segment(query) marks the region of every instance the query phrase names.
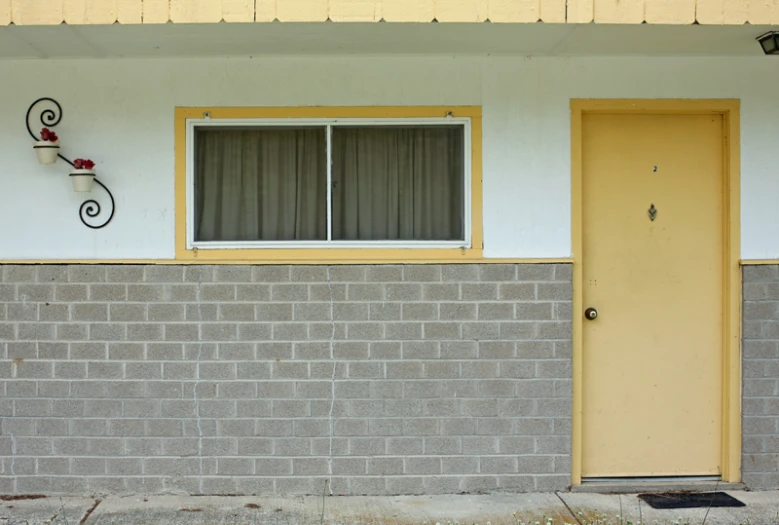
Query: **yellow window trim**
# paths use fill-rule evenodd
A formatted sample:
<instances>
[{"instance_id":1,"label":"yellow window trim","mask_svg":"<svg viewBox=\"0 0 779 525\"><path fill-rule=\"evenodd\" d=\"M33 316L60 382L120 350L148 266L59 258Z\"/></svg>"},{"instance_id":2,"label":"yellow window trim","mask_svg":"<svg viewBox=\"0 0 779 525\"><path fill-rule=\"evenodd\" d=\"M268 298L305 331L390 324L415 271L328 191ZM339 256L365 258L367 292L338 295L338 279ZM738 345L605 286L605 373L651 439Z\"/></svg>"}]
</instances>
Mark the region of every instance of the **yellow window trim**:
<instances>
[{"instance_id":1,"label":"yellow window trim","mask_svg":"<svg viewBox=\"0 0 779 525\"><path fill-rule=\"evenodd\" d=\"M243 263L271 263L282 261L298 264L314 264L343 262L360 263L438 262L442 261L483 262L482 185L482 107L474 106L406 107L378 107L183 107L175 109L175 154L176 258L179 262L192 261L208 263L239 261ZM187 119L202 119L207 112L210 119L357 118L375 119L380 118L440 118L448 115L461 118L470 118L471 125L471 246L466 248L309 248L188 249L186 245L187 220L187 154L186 131Z\"/></svg>"}]
</instances>

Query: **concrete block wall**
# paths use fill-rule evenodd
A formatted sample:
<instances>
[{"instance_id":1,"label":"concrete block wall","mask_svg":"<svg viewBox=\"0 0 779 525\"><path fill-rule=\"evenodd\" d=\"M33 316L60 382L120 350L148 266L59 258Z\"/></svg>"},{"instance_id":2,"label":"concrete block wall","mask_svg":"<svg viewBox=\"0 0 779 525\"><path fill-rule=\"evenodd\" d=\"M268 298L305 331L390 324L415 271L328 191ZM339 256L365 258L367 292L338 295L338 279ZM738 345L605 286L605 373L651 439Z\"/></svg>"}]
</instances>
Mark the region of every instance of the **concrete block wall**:
<instances>
[{"instance_id":1,"label":"concrete block wall","mask_svg":"<svg viewBox=\"0 0 779 525\"><path fill-rule=\"evenodd\" d=\"M166 491L220 494L321 494L328 478L335 494L397 494L561 490L571 483L571 265L255 266L7 265L0 267L0 493L156 493Z\"/></svg>"},{"instance_id":2,"label":"concrete block wall","mask_svg":"<svg viewBox=\"0 0 779 525\"><path fill-rule=\"evenodd\" d=\"M742 473L744 484L753 489L776 489L779 485L779 266L775 265L745 266L743 270L743 401L743 446Z\"/></svg>"}]
</instances>

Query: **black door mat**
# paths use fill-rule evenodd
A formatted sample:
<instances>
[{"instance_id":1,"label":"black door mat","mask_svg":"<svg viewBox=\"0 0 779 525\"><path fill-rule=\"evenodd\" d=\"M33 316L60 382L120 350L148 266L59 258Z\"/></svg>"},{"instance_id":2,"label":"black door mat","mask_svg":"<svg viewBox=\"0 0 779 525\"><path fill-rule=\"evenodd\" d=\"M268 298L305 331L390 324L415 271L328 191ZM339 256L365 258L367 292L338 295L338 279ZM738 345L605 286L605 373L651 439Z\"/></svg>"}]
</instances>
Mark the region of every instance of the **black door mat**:
<instances>
[{"instance_id":1,"label":"black door mat","mask_svg":"<svg viewBox=\"0 0 779 525\"><path fill-rule=\"evenodd\" d=\"M651 507L655 509L672 509L695 508L722 507L743 507L747 505L724 492L708 492L696 493L691 492L687 493L644 494L637 495Z\"/></svg>"}]
</instances>

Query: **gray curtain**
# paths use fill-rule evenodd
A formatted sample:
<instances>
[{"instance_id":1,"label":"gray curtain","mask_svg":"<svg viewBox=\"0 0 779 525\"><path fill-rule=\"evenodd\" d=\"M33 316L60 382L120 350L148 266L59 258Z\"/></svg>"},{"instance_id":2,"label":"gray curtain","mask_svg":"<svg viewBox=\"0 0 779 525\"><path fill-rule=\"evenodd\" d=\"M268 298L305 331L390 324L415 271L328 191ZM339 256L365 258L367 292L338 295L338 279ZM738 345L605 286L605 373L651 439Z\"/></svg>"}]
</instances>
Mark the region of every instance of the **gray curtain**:
<instances>
[{"instance_id":1,"label":"gray curtain","mask_svg":"<svg viewBox=\"0 0 779 525\"><path fill-rule=\"evenodd\" d=\"M333 128L332 150L333 172L333 240L463 240L464 197L463 166L464 132L462 126L372 126L338 127Z\"/></svg>"},{"instance_id":2,"label":"gray curtain","mask_svg":"<svg viewBox=\"0 0 779 525\"><path fill-rule=\"evenodd\" d=\"M332 137L332 188L333 240L463 240L464 218L464 129L460 126L335 126ZM322 126L306 128L261 128L243 129L203 128L196 130L195 151L196 241L230 241L327 240L327 155L326 130Z\"/></svg>"},{"instance_id":3,"label":"gray curtain","mask_svg":"<svg viewBox=\"0 0 779 525\"><path fill-rule=\"evenodd\" d=\"M196 131L195 151L196 241L302 240L326 240L326 197L327 171L326 134L324 128L278 128L268 129L200 129Z\"/></svg>"}]
</instances>

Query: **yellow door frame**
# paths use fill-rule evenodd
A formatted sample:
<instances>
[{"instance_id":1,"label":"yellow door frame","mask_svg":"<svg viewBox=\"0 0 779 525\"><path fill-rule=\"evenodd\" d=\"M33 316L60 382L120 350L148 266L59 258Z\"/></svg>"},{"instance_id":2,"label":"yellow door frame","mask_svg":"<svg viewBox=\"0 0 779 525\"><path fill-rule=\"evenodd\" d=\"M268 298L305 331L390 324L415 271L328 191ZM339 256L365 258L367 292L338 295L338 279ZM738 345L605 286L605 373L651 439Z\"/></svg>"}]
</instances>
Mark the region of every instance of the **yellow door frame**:
<instances>
[{"instance_id":1,"label":"yellow door frame","mask_svg":"<svg viewBox=\"0 0 779 525\"><path fill-rule=\"evenodd\" d=\"M740 254L740 101L731 99L721 100L697 99L682 100L670 99L643 100L623 99L572 99L571 105L572 219L573 279L573 389L572 484L582 484L583 354L582 324L583 318L582 287L582 248L583 244L582 197L582 116L589 113L614 114L720 114L723 119L723 298L722 435L721 474L723 482L740 482L741 450L741 371L740 348L741 281L739 258Z\"/></svg>"}]
</instances>

